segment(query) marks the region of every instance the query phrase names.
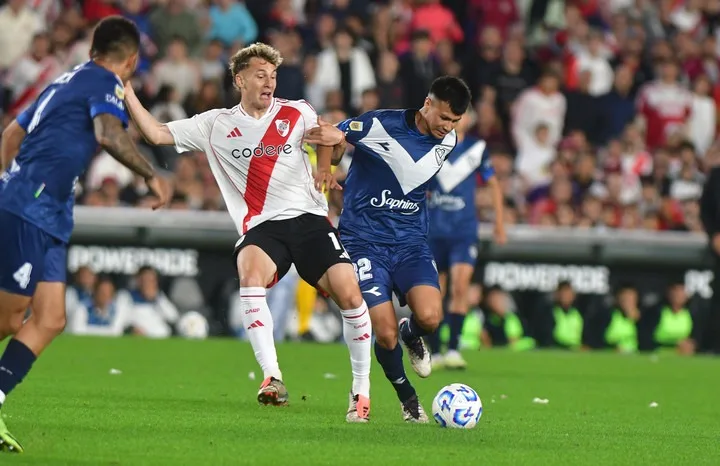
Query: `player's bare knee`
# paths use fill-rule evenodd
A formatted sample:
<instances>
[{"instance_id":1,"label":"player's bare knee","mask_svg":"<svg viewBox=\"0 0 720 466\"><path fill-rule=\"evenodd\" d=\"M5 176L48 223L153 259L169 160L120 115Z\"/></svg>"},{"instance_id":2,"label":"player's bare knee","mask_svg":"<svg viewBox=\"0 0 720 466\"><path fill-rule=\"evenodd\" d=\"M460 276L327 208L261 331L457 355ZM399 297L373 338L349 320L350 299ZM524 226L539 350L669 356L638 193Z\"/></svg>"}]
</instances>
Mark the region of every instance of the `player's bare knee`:
<instances>
[{"instance_id":1,"label":"player's bare knee","mask_svg":"<svg viewBox=\"0 0 720 466\"><path fill-rule=\"evenodd\" d=\"M363 303L363 298L359 288L356 284L351 282L351 283L344 284L340 290L335 290L336 303L340 308L344 310L357 309L361 307Z\"/></svg>"},{"instance_id":2,"label":"player's bare knee","mask_svg":"<svg viewBox=\"0 0 720 466\"><path fill-rule=\"evenodd\" d=\"M432 331L436 330L439 326L442 320L442 309L439 307L430 307L420 310L420 312L416 312L415 317L416 320L421 327L427 331Z\"/></svg>"},{"instance_id":3,"label":"player's bare knee","mask_svg":"<svg viewBox=\"0 0 720 466\"><path fill-rule=\"evenodd\" d=\"M375 335L376 341L378 345L386 349L390 350L394 349L398 342L398 332L396 327L392 328L374 328L373 331Z\"/></svg>"},{"instance_id":4,"label":"player's bare knee","mask_svg":"<svg viewBox=\"0 0 720 466\"><path fill-rule=\"evenodd\" d=\"M64 312L56 312L52 313L43 313L41 318L36 318L36 325L41 331L47 335L57 336L64 331L66 324L66 317Z\"/></svg>"},{"instance_id":5,"label":"player's bare knee","mask_svg":"<svg viewBox=\"0 0 720 466\"><path fill-rule=\"evenodd\" d=\"M264 288L268 285L268 281L261 274L257 273L249 273L240 276L240 287L259 287Z\"/></svg>"}]
</instances>

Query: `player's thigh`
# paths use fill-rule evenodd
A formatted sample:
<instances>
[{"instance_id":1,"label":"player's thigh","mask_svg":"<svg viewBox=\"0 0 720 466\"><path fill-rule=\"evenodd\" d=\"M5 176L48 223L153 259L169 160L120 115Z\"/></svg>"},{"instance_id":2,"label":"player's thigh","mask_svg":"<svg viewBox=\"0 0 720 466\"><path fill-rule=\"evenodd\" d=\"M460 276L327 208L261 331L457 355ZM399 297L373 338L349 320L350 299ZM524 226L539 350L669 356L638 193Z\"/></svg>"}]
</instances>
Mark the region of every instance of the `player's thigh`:
<instances>
[{"instance_id":1,"label":"player's thigh","mask_svg":"<svg viewBox=\"0 0 720 466\"><path fill-rule=\"evenodd\" d=\"M423 245L405 249L400 253L392 275L396 287L404 298L418 321L424 328L432 330L438 326L442 318L442 298L440 290L438 272L433 257L428 248Z\"/></svg>"},{"instance_id":2,"label":"player's thigh","mask_svg":"<svg viewBox=\"0 0 720 466\"><path fill-rule=\"evenodd\" d=\"M241 287L271 287L287 273L292 263L288 247L276 233L277 227L269 221L250 230L242 239L235 249L234 255Z\"/></svg>"},{"instance_id":3,"label":"player's thigh","mask_svg":"<svg viewBox=\"0 0 720 466\"><path fill-rule=\"evenodd\" d=\"M331 266L321 277L318 281L318 288L327 292L335 302L342 310L357 309L362 305L363 299L358 283L353 264L343 262Z\"/></svg>"},{"instance_id":4,"label":"player's thigh","mask_svg":"<svg viewBox=\"0 0 720 466\"><path fill-rule=\"evenodd\" d=\"M29 304L43 272L45 253L47 247L48 235L37 227L10 213L0 210L0 319L6 319L6 315L24 312Z\"/></svg>"},{"instance_id":5,"label":"player's thigh","mask_svg":"<svg viewBox=\"0 0 720 466\"><path fill-rule=\"evenodd\" d=\"M392 309L392 301L393 285L390 265L387 260L388 252L379 247L370 245L364 242L346 240L344 244L347 251L352 260L357 282L363 298L371 310L385 303L389 303Z\"/></svg>"},{"instance_id":6,"label":"player's thigh","mask_svg":"<svg viewBox=\"0 0 720 466\"><path fill-rule=\"evenodd\" d=\"M66 286L64 282L49 282L43 281L38 283L36 290L31 302L31 314L30 318L36 325L49 332L58 334L62 332L65 327L66 321L66 312L64 300Z\"/></svg>"},{"instance_id":7,"label":"player's thigh","mask_svg":"<svg viewBox=\"0 0 720 466\"><path fill-rule=\"evenodd\" d=\"M67 245L54 239L46 252L45 256L43 272L32 299L32 313L31 318L40 326L50 332L59 333L64 329L66 322L65 293L66 283Z\"/></svg>"},{"instance_id":8,"label":"player's thigh","mask_svg":"<svg viewBox=\"0 0 720 466\"><path fill-rule=\"evenodd\" d=\"M326 218L309 214L297 218L294 224L295 234L290 248L292 259L301 278L326 294L330 295L342 309L351 309L360 307L362 300L349 255L341 243L338 232Z\"/></svg>"}]
</instances>

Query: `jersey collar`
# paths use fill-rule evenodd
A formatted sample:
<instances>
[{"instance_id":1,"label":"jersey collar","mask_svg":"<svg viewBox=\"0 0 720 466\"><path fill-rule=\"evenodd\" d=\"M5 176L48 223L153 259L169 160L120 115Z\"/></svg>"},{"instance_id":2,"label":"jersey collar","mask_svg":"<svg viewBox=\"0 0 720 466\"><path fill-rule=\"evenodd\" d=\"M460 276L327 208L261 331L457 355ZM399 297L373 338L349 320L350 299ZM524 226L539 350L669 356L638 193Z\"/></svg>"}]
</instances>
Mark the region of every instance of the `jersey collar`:
<instances>
[{"instance_id":1,"label":"jersey collar","mask_svg":"<svg viewBox=\"0 0 720 466\"><path fill-rule=\"evenodd\" d=\"M274 97L273 97L270 105L263 116L262 116L257 120L261 120L265 118L272 113L276 105L276 100L278 100ZM255 119L255 118L249 115L244 109L241 102L236 106L243 116L245 116Z\"/></svg>"}]
</instances>

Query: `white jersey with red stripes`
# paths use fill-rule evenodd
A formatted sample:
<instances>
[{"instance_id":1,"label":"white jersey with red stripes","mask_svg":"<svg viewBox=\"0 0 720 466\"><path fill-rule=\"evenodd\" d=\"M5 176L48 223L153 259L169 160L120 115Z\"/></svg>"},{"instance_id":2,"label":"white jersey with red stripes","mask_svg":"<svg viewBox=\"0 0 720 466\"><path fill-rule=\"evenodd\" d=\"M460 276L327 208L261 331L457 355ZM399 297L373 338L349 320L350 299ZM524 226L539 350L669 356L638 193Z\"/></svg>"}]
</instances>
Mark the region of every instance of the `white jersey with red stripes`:
<instances>
[{"instance_id":1,"label":"white jersey with red stripes","mask_svg":"<svg viewBox=\"0 0 720 466\"><path fill-rule=\"evenodd\" d=\"M211 110L186 119L168 123L178 152L195 151L205 152L230 214L242 238L252 228L268 220L282 220L296 217L306 213L327 216L328 208L326 198L314 188L311 164L302 146L305 132L317 125L317 113L305 100L293 101L275 98L263 117L257 119L247 114L240 105L232 108Z\"/></svg>"}]
</instances>

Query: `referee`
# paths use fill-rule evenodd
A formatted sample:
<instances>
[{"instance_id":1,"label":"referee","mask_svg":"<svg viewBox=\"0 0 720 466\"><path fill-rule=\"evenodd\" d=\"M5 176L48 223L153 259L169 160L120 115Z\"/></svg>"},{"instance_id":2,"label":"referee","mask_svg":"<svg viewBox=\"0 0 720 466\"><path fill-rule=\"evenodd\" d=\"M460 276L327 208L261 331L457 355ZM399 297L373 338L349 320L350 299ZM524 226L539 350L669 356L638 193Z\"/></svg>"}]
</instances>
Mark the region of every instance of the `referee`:
<instances>
[{"instance_id":1,"label":"referee","mask_svg":"<svg viewBox=\"0 0 720 466\"><path fill-rule=\"evenodd\" d=\"M699 346L700 352L709 352L720 355L720 164L715 161L709 172L700 201L700 207L701 219L708 238L710 248L713 254L714 263L713 268L714 278L711 286L713 293L710 304L709 316L706 321L706 327L702 332Z\"/></svg>"}]
</instances>

